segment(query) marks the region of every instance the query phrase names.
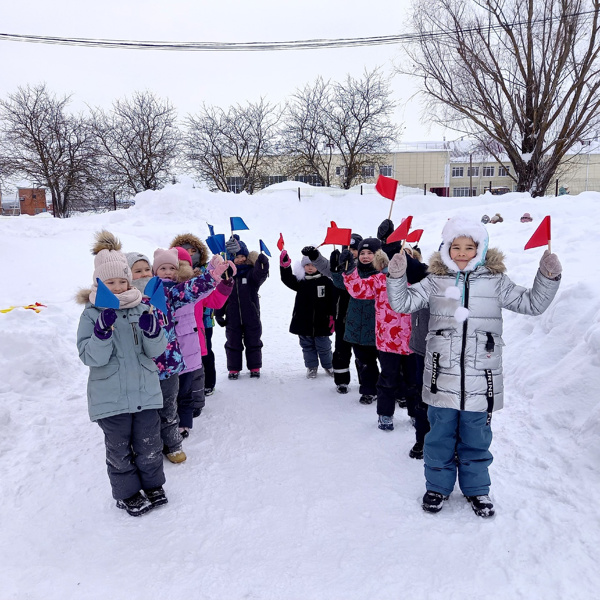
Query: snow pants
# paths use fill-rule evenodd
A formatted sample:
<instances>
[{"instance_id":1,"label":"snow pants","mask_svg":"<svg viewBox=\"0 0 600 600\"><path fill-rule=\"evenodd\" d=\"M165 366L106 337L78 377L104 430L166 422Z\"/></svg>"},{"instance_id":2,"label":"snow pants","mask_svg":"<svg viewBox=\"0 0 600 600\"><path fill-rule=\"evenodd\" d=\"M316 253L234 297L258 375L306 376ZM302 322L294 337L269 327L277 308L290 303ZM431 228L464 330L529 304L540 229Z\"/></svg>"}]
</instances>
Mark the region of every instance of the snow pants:
<instances>
[{"instance_id":1,"label":"snow pants","mask_svg":"<svg viewBox=\"0 0 600 600\"><path fill-rule=\"evenodd\" d=\"M225 347L227 359L227 367L228 371L241 371L243 367L243 353L245 347L246 365L249 370L262 368L262 350L263 344L261 340L262 330L262 325L259 320L256 323L231 326L226 325L226 340Z\"/></svg>"},{"instance_id":2,"label":"snow pants","mask_svg":"<svg viewBox=\"0 0 600 600\"><path fill-rule=\"evenodd\" d=\"M160 417L157 410L150 409L135 413L125 413L104 418L97 421L105 436L107 470L112 490L113 499L122 500L130 497L140 490L162 486L166 481L163 469L163 464Z\"/></svg>"},{"instance_id":3,"label":"snow pants","mask_svg":"<svg viewBox=\"0 0 600 600\"><path fill-rule=\"evenodd\" d=\"M173 375L165 380L160 380L160 384L163 398L163 408L158 411L161 423L161 437L164 447L165 452L169 453L181 450L183 439L179 431L179 421L177 409L177 399L179 387L179 375Z\"/></svg>"},{"instance_id":4,"label":"snow pants","mask_svg":"<svg viewBox=\"0 0 600 600\"><path fill-rule=\"evenodd\" d=\"M203 366L198 369L179 375L179 389L177 399L177 409L179 420L179 427L193 428L193 414L195 409L203 409L205 405L205 397L204 393L205 383L205 376Z\"/></svg>"},{"instance_id":5,"label":"snow pants","mask_svg":"<svg viewBox=\"0 0 600 600\"><path fill-rule=\"evenodd\" d=\"M334 371L334 381L336 385L349 385L351 379L349 366L350 366L352 354L352 344L344 340L345 328L344 318L337 319L335 323L335 342L332 360L332 364Z\"/></svg>"},{"instance_id":6,"label":"snow pants","mask_svg":"<svg viewBox=\"0 0 600 600\"><path fill-rule=\"evenodd\" d=\"M396 400L404 395L407 388L406 381L410 364L410 357L413 355L405 355L388 352L380 351L378 356L381 370L377 383L377 414L392 417L395 411Z\"/></svg>"},{"instance_id":7,"label":"snow pants","mask_svg":"<svg viewBox=\"0 0 600 600\"><path fill-rule=\"evenodd\" d=\"M379 368L377 363L378 351L375 346L367 346L353 343L352 347L354 351L359 383L359 393L362 395L371 395L375 396L377 393L377 383L379 376Z\"/></svg>"},{"instance_id":8,"label":"snow pants","mask_svg":"<svg viewBox=\"0 0 600 600\"><path fill-rule=\"evenodd\" d=\"M205 327L205 337L207 354L202 356L205 378L204 383L205 388L214 388L216 383L215 355L212 349L212 343L213 327Z\"/></svg>"},{"instance_id":9,"label":"snow pants","mask_svg":"<svg viewBox=\"0 0 600 600\"><path fill-rule=\"evenodd\" d=\"M317 336L313 337L299 335L299 342L303 352L304 363L307 368L314 368L319 366L319 362L324 369L332 369L332 363L331 340L329 336Z\"/></svg>"},{"instance_id":10,"label":"snow pants","mask_svg":"<svg viewBox=\"0 0 600 600\"><path fill-rule=\"evenodd\" d=\"M460 489L465 496L484 495L489 493L490 481L488 469L494 458L489 450L492 439L491 424L486 424L488 416L486 412L474 412L428 406L428 416L431 429L425 438L424 455L426 486L427 490L438 492L449 496L454 488L458 470L458 478ZM456 451L458 460L454 459Z\"/></svg>"},{"instance_id":11,"label":"snow pants","mask_svg":"<svg viewBox=\"0 0 600 600\"><path fill-rule=\"evenodd\" d=\"M408 365L405 380L408 385L407 404L407 410L408 414L411 418L415 431L416 442L423 444L426 435L430 429L429 423L427 415L428 411L428 406L422 400L423 373L424 371L424 356L414 353L408 356Z\"/></svg>"}]
</instances>

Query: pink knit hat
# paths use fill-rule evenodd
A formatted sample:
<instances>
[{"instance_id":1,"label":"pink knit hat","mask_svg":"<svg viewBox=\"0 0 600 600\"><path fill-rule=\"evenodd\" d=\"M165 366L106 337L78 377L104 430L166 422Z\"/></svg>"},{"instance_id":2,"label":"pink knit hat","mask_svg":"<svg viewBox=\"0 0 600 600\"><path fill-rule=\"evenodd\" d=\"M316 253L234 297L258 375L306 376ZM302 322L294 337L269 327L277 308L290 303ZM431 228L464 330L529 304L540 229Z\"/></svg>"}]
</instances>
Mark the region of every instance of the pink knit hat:
<instances>
[{"instance_id":1,"label":"pink knit hat","mask_svg":"<svg viewBox=\"0 0 600 600\"><path fill-rule=\"evenodd\" d=\"M192 265L192 260L191 256L188 251L181 247L176 247L176 249L178 253L178 260L180 261L184 261L188 262L191 267Z\"/></svg>"},{"instance_id":2,"label":"pink knit hat","mask_svg":"<svg viewBox=\"0 0 600 600\"><path fill-rule=\"evenodd\" d=\"M130 285L132 282L132 274L127 262L127 258L122 252L115 250L102 249L96 255L94 259L94 273L93 277L95 282L97 278L104 282L109 279L115 279L119 278L126 279Z\"/></svg>"},{"instance_id":3,"label":"pink knit hat","mask_svg":"<svg viewBox=\"0 0 600 600\"><path fill-rule=\"evenodd\" d=\"M154 252L153 263L153 271L156 275L157 270L162 266L167 264L179 268L179 263L178 252L176 248L166 249L159 248Z\"/></svg>"}]
</instances>

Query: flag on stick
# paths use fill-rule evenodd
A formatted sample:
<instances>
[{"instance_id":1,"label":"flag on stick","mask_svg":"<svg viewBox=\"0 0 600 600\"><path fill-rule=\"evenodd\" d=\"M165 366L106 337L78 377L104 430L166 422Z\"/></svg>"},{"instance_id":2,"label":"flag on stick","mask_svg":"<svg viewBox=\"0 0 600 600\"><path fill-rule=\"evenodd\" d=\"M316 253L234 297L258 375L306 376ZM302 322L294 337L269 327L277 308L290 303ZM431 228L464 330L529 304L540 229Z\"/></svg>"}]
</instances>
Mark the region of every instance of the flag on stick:
<instances>
[{"instance_id":1,"label":"flag on stick","mask_svg":"<svg viewBox=\"0 0 600 600\"><path fill-rule=\"evenodd\" d=\"M335 222L331 220L331 226L327 228L326 237L324 241L321 245L329 244L340 245L349 245L351 241L351 236L352 230L347 228L338 228Z\"/></svg>"},{"instance_id":2,"label":"flag on stick","mask_svg":"<svg viewBox=\"0 0 600 600\"><path fill-rule=\"evenodd\" d=\"M524 247L525 250L542 246L548 245L550 250L551 232L551 219L548 214L542 221L534 233Z\"/></svg>"},{"instance_id":3,"label":"flag on stick","mask_svg":"<svg viewBox=\"0 0 600 600\"><path fill-rule=\"evenodd\" d=\"M406 237L406 242L411 243L418 243L420 240L424 231L423 229L416 229L408 234Z\"/></svg>"},{"instance_id":4,"label":"flag on stick","mask_svg":"<svg viewBox=\"0 0 600 600\"><path fill-rule=\"evenodd\" d=\"M278 251L283 251L284 247L284 239L282 233L280 233L280 236L278 241L277 242L277 248L280 250Z\"/></svg>"},{"instance_id":5,"label":"flag on stick","mask_svg":"<svg viewBox=\"0 0 600 600\"><path fill-rule=\"evenodd\" d=\"M387 244L397 241L406 240L407 236L408 236L413 217L409 215L387 239Z\"/></svg>"},{"instance_id":6,"label":"flag on stick","mask_svg":"<svg viewBox=\"0 0 600 600\"><path fill-rule=\"evenodd\" d=\"M267 256L271 257L271 254L267 247L262 240L259 240L260 248L261 252L264 252Z\"/></svg>"},{"instance_id":7,"label":"flag on stick","mask_svg":"<svg viewBox=\"0 0 600 600\"><path fill-rule=\"evenodd\" d=\"M393 201L395 200L398 183L398 181L392 178L387 177L380 174L375 186L376 191L382 196Z\"/></svg>"},{"instance_id":8,"label":"flag on stick","mask_svg":"<svg viewBox=\"0 0 600 600\"><path fill-rule=\"evenodd\" d=\"M144 295L149 297L150 304L163 313L163 315L167 315L167 308L163 284L160 278L155 276L149 280L144 289Z\"/></svg>"},{"instance_id":9,"label":"flag on stick","mask_svg":"<svg viewBox=\"0 0 600 600\"><path fill-rule=\"evenodd\" d=\"M96 307L101 308L108 308L119 309L120 303L118 299L99 278L96 278L97 286L96 299L94 303Z\"/></svg>"},{"instance_id":10,"label":"flag on stick","mask_svg":"<svg viewBox=\"0 0 600 600\"><path fill-rule=\"evenodd\" d=\"M209 234L210 236L214 236L215 235L214 230L214 226L210 224L207 223L208 228L209 230Z\"/></svg>"},{"instance_id":11,"label":"flag on stick","mask_svg":"<svg viewBox=\"0 0 600 600\"><path fill-rule=\"evenodd\" d=\"M245 223L241 217L230 217L231 230L232 232L238 230L249 230L248 226Z\"/></svg>"},{"instance_id":12,"label":"flag on stick","mask_svg":"<svg viewBox=\"0 0 600 600\"><path fill-rule=\"evenodd\" d=\"M206 240L207 244L209 248L213 254L218 254L226 252L225 241L225 234L214 234L216 235L209 236Z\"/></svg>"}]
</instances>

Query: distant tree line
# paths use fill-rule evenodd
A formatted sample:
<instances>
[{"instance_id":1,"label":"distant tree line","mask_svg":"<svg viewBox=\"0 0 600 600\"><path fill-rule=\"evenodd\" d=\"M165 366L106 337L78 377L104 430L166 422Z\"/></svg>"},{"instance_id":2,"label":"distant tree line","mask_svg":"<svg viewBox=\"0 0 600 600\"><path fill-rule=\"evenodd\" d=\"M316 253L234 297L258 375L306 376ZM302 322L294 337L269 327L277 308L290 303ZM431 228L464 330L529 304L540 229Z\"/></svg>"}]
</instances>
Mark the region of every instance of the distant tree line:
<instances>
[{"instance_id":1,"label":"distant tree line","mask_svg":"<svg viewBox=\"0 0 600 600\"><path fill-rule=\"evenodd\" d=\"M279 164L286 179L301 175L316 177L319 184L328 186L334 183L347 189L361 180L361 168L367 161L372 164L373 154L388 152L399 135L399 127L391 121L395 106L386 77L376 68L357 79L348 76L344 82L326 82L321 78L299 90L281 107L262 99L226 108L202 105L197 113L188 115L180 122L171 102L148 91L135 92L131 97L114 101L110 111L92 107L85 114L70 111L71 96L57 96L44 84L26 85L0 101L0 180L5 186L12 180L24 179L49 191L56 217L67 217L74 211L108 208L115 198L127 198L145 190L156 190L175 180L178 173L186 173L208 184L210 189L228 191L230 178L238 178L237 191L255 192L268 182L274 158L285 157ZM340 157L343 165L335 179L332 171L332 154Z\"/></svg>"}]
</instances>

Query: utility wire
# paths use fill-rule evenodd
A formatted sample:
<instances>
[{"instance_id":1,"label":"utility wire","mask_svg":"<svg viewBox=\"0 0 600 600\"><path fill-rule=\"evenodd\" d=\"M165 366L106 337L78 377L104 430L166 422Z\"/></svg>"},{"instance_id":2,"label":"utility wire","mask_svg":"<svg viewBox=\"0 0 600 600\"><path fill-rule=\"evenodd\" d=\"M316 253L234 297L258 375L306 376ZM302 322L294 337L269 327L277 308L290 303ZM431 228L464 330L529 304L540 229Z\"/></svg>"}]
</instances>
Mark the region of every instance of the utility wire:
<instances>
[{"instance_id":1,"label":"utility wire","mask_svg":"<svg viewBox=\"0 0 600 600\"><path fill-rule=\"evenodd\" d=\"M383 36L350 38L298 40L281 42L180 42L119 40L84 38L73 38L35 35L0 33L0 41L7 41L88 47L137 50L186 51L232 52L304 50L313 50L399 44L447 36L452 34L453 30L441 30L423 33L413 33ZM497 24L460 29L461 34L521 27L528 24L527 20L508 24ZM598 11L590 10L556 17L552 16L532 21L530 24L534 24L594 14Z\"/></svg>"}]
</instances>

